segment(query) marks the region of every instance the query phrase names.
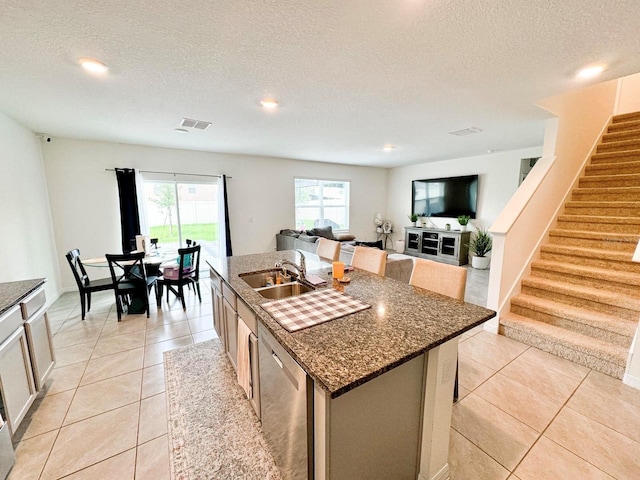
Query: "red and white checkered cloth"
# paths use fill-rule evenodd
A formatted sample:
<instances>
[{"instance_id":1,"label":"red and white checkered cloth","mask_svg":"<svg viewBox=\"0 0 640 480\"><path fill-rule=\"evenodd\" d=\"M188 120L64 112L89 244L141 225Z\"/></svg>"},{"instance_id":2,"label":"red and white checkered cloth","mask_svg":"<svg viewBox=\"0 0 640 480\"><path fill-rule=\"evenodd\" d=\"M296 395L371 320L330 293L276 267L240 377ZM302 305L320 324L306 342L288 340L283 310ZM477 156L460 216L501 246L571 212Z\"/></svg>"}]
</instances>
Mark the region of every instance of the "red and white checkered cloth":
<instances>
[{"instance_id":1,"label":"red and white checkered cloth","mask_svg":"<svg viewBox=\"0 0 640 480\"><path fill-rule=\"evenodd\" d=\"M296 296L273 301L261 305L279 324L289 332L293 332L370 308L370 305L360 301L348 295L329 288Z\"/></svg>"}]
</instances>

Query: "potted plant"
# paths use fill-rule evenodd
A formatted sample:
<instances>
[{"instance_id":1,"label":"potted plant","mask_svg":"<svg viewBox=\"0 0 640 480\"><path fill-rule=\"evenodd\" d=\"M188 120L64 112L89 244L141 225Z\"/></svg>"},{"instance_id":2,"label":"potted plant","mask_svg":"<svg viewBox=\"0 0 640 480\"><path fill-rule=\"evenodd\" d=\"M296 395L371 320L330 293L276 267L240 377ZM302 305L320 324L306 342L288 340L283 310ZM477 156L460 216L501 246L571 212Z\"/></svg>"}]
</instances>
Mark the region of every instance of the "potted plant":
<instances>
[{"instance_id":1,"label":"potted plant","mask_svg":"<svg viewBox=\"0 0 640 480\"><path fill-rule=\"evenodd\" d=\"M412 226L416 227L416 223L418 219L418 215L414 213L408 215L408 217L412 223Z\"/></svg>"},{"instance_id":2,"label":"potted plant","mask_svg":"<svg viewBox=\"0 0 640 480\"><path fill-rule=\"evenodd\" d=\"M472 236L468 246L469 250L473 254L472 259L472 267L478 269L486 269L489 265L489 257L485 256L492 250L492 238L488 231L484 228L480 227Z\"/></svg>"},{"instance_id":3,"label":"potted plant","mask_svg":"<svg viewBox=\"0 0 640 480\"><path fill-rule=\"evenodd\" d=\"M470 215L461 215L457 217L457 220L463 232L467 230L467 225L470 219Z\"/></svg>"}]
</instances>

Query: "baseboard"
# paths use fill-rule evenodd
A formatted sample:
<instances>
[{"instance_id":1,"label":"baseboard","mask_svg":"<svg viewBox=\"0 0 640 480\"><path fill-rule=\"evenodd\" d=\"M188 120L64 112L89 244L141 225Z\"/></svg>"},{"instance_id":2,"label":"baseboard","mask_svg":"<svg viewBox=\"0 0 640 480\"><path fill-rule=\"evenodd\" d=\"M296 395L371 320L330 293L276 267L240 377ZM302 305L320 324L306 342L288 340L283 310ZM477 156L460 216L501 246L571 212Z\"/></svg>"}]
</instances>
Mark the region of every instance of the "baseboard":
<instances>
[{"instance_id":1,"label":"baseboard","mask_svg":"<svg viewBox=\"0 0 640 480\"><path fill-rule=\"evenodd\" d=\"M448 480L450 479L450 475L448 463L443 466L441 470L434 475L431 479L429 479L422 474L422 472L420 472L418 476L418 480Z\"/></svg>"},{"instance_id":2,"label":"baseboard","mask_svg":"<svg viewBox=\"0 0 640 480\"><path fill-rule=\"evenodd\" d=\"M499 332L499 319L497 314L495 318L490 319L483 324L483 328L484 330L494 334L498 334Z\"/></svg>"},{"instance_id":3,"label":"baseboard","mask_svg":"<svg viewBox=\"0 0 640 480\"><path fill-rule=\"evenodd\" d=\"M625 373L623 377L623 383L637 389L640 389L640 378L630 375Z\"/></svg>"}]
</instances>

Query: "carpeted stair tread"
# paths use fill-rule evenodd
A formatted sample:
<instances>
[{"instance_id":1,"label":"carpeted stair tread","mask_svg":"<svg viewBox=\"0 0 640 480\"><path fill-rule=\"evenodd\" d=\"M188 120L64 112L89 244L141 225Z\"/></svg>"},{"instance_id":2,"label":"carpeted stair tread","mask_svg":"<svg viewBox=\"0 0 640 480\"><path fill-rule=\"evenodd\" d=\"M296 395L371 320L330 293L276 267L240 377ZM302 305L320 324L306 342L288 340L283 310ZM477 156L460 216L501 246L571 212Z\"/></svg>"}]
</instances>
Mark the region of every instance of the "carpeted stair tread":
<instances>
[{"instance_id":1,"label":"carpeted stair tread","mask_svg":"<svg viewBox=\"0 0 640 480\"><path fill-rule=\"evenodd\" d=\"M571 200L565 203L565 207L597 208L598 207L621 208L640 208L640 201L581 201Z\"/></svg>"},{"instance_id":2,"label":"carpeted stair tread","mask_svg":"<svg viewBox=\"0 0 640 480\"><path fill-rule=\"evenodd\" d=\"M602 138L602 142L605 143L639 139L640 137L640 129L630 129L621 130L605 133Z\"/></svg>"},{"instance_id":3,"label":"carpeted stair tread","mask_svg":"<svg viewBox=\"0 0 640 480\"><path fill-rule=\"evenodd\" d=\"M572 200L579 200L586 197L591 201L640 201L640 187L618 187L596 188L579 187L573 189L572 196Z\"/></svg>"},{"instance_id":4,"label":"carpeted stair tread","mask_svg":"<svg viewBox=\"0 0 640 480\"><path fill-rule=\"evenodd\" d=\"M572 200L565 203L565 209L563 214L568 215L603 216L609 216L640 217L640 201L599 201L601 202Z\"/></svg>"},{"instance_id":5,"label":"carpeted stair tread","mask_svg":"<svg viewBox=\"0 0 640 480\"><path fill-rule=\"evenodd\" d=\"M629 113L621 114L613 116L612 119L612 124L617 124L627 122L629 121L640 120L640 112L631 112Z\"/></svg>"},{"instance_id":6,"label":"carpeted stair tread","mask_svg":"<svg viewBox=\"0 0 640 480\"><path fill-rule=\"evenodd\" d=\"M629 344L634 335L637 325L636 321L621 319L618 317L566 304L549 299L538 297L524 293L521 293L512 298L512 303L519 306L557 317L615 333L629 338Z\"/></svg>"},{"instance_id":7,"label":"carpeted stair tread","mask_svg":"<svg viewBox=\"0 0 640 480\"><path fill-rule=\"evenodd\" d=\"M531 288L543 291L547 291L574 298L614 306L639 312L638 318L640 318L640 298L634 298L619 292L613 292L592 287L583 286L555 280L531 276L522 280L522 285Z\"/></svg>"},{"instance_id":8,"label":"carpeted stair tread","mask_svg":"<svg viewBox=\"0 0 640 480\"><path fill-rule=\"evenodd\" d=\"M585 266L541 259L532 262L532 268L578 276L592 278L613 283L621 283L629 285L634 285L640 287L640 274L628 272L624 272L589 266Z\"/></svg>"},{"instance_id":9,"label":"carpeted stair tread","mask_svg":"<svg viewBox=\"0 0 640 480\"><path fill-rule=\"evenodd\" d=\"M558 216L558 221L577 222L600 223L605 224L631 224L640 225L640 218L611 216L570 215L562 214ZM640 229L638 235L640 238Z\"/></svg>"},{"instance_id":10,"label":"carpeted stair tread","mask_svg":"<svg viewBox=\"0 0 640 480\"><path fill-rule=\"evenodd\" d=\"M628 120L610 124L607 130L608 133L619 132L617 131L633 130L640 129L640 119L632 119Z\"/></svg>"},{"instance_id":11,"label":"carpeted stair tread","mask_svg":"<svg viewBox=\"0 0 640 480\"><path fill-rule=\"evenodd\" d=\"M591 159L591 165L608 164L612 164L631 161L635 160L640 158L640 148L638 149L632 149L624 151L618 152L600 152L592 154Z\"/></svg>"},{"instance_id":12,"label":"carpeted stair tread","mask_svg":"<svg viewBox=\"0 0 640 480\"><path fill-rule=\"evenodd\" d=\"M594 165L590 165L585 168L585 175L589 177L606 175L629 174L640 173L640 160L632 160L632 161L609 163L602 163Z\"/></svg>"},{"instance_id":13,"label":"carpeted stair tread","mask_svg":"<svg viewBox=\"0 0 640 480\"><path fill-rule=\"evenodd\" d=\"M596 148L596 152L617 151L636 150L640 148L640 139L634 139L630 140L623 140L607 142L600 142Z\"/></svg>"},{"instance_id":14,"label":"carpeted stair tread","mask_svg":"<svg viewBox=\"0 0 640 480\"><path fill-rule=\"evenodd\" d=\"M606 251L595 249L549 244L541 246L541 252L548 252L565 254L566 255L579 256L591 258L599 256L608 260L631 263L631 257L628 252Z\"/></svg>"},{"instance_id":15,"label":"carpeted stair tread","mask_svg":"<svg viewBox=\"0 0 640 480\"><path fill-rule=\"evenodd\" d=\"M596 175L584 176L579 179L579 187L592 188L626 187L632 187L640 184L640 174L636 173L622 173L618 174Z\"/></svg>"},{"instance_id":16,"label":"carpeted stair tread","mask_svg":"<svg viewBox=\"0 0 640 480\"><path fill-rule=\"evenodd\" d=\"M613 242L620 242L633 244L634 249L640 239L640 234L616 233L596 231L582 230L558 229L554 229L549 232L550 236L572 237L584 239L603 240Z\"/></svg>"},{"instance_id":17,"label":"carpeted stair tread","mask_svg":"<svg viewBox=\"0 0 640 480\"><path fill-rule=\"evenodd\" d=\"M599 228L595 230L579 224L558 223L558 228L549 232L549 243L598 249L609 251L623 251L633 253L638 242L638 235L634 234L617 232L611 233Z\"/></svg>"},{"instance_id":18,"label":"carpeted stair tread","mask_svg":"<svg viewBox=\"0 0 640 480\"><path fill-rule=\"evenodd\" d=\"M621 378L625 368L628 349L584 335L548 324L510 313L502 317L500 321L502 333L508 337L515 338L528 344L609 375ZM520 332L523 335L511 335L503 327Z\"/></svg>"}]
</instances>

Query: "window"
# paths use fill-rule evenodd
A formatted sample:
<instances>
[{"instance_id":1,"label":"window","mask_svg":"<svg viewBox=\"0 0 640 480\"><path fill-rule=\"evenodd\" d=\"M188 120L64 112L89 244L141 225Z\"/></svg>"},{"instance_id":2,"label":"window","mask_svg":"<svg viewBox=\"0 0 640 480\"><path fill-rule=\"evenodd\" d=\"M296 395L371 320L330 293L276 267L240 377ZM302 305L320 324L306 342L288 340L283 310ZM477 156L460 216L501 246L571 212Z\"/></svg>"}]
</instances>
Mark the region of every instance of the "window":
<instances>
[{"instance_id":1,"label":"window","mask_svg":"<svg viewBox=\"0 0 640 480\"><path fill-rule=\"evenodd\" d=\"M169 180L162 179L163 174L154 176L150 174L145 176L144 187L144 209L150 237L158 239L158 243L163 250L175 250L186 245L186 239L196 241L201 247L201 268L205 260L211 260L220 256L221 250L219 229L224 227L224 222L219 222L219 189L218 182L207 179L182 181L173 179Z\"/></svg>"},{"instance_id":2,"label":"window","mask_svg":"<svg viewBox=\"0 0 640 480\"><path fill-rule=\"evenodd\" d=\"M297 229L311 229L315 227L331 226L335 230L349 230L349 198L350 182L344 181L307 179L295 178L295 223Z\"/></svg>"}]
</instances>

